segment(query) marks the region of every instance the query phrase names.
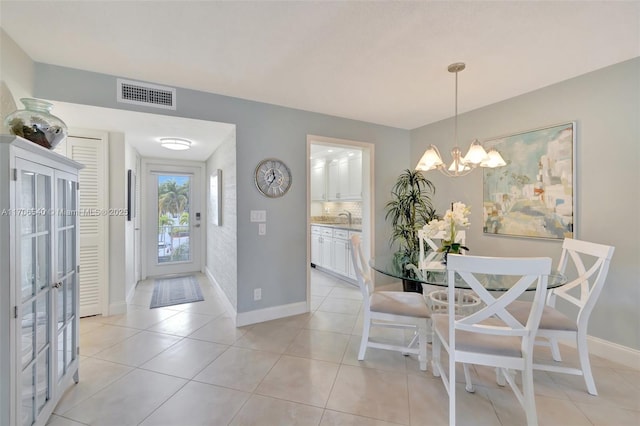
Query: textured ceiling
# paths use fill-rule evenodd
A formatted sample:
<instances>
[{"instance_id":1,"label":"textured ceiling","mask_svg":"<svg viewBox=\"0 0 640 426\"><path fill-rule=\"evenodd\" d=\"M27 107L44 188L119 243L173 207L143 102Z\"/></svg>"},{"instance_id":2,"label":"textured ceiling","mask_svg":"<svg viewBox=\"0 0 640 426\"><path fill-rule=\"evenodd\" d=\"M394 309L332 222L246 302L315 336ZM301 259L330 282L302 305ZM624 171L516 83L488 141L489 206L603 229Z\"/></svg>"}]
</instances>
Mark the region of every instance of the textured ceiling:
<instances>
[{"instance_id":1,"label":"textured ceiling","mask_svg":"<svg viewBox=\"0 0 640 426\"><path fill-rule=\"evenodd\" d=\"M454 115L454 79L446 67L456 61L466 62L468 68L459 75L459 111L463 112L518 95L640 55L640 3L636 1L512 1L332 2L310 1L285 2L151 1L0 1L0 25L36 61L164 84L194 89L408 129L412 129Z\"/></svg>"}]
</instances>

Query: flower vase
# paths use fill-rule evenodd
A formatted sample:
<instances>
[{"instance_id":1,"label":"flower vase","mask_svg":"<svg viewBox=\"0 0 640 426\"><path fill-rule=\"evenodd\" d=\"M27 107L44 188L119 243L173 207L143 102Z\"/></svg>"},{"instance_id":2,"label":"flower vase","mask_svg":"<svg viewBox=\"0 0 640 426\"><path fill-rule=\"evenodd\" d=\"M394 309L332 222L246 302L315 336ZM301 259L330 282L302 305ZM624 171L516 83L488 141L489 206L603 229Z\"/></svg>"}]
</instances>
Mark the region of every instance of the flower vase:
<instances>
[{"instance_id":1,"label":"flower vase","mask_svg":"<svg viewBox=\"0 0 640 426\"><path fill-rule=\"evenodd\" d=\"M29 98L22 98L21 101L24 105L26 109L17 110L10 114L5 119L4 124L9 130L14 135L22 137L48 149L53 149L67 137L67 127L63 121L50 113L53 104L41 100Z\"/></svg>"}]
</instances>

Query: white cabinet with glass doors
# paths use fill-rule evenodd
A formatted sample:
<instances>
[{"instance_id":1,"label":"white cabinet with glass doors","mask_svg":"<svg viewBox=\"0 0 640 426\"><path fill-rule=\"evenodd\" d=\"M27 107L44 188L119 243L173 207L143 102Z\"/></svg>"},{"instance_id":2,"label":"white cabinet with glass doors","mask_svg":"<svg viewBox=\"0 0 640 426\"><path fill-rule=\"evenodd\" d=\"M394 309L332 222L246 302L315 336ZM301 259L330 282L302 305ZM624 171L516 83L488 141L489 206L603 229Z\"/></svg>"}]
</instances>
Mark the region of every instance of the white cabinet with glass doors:
<instances>
[{"instance_id":1,"label":"white cabinet with glass doors","mask_svg":"<svg viewBox=\"0 0 640 426\"><path fill-rule=\"evenodd\" d=\"M2 135L0 139L0 265L3 272L0 277L0 349L0 424L21 425L44 425L66 389L78 380L78 270L78 173L82 165L16 136Z\"/></svg>"}]
</instances>

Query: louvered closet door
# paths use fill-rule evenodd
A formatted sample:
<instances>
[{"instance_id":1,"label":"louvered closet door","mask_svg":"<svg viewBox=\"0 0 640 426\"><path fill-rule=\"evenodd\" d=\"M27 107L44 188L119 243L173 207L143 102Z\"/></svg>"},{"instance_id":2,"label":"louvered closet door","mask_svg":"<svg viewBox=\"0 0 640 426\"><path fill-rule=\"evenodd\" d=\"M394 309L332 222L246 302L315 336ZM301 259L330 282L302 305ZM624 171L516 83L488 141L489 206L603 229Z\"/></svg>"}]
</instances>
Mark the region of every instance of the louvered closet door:
<instances>
[{"instance_id":1,"label":"louvered closet door","mask_svg":"<svg viewBox=\"0 0 640 426\"><path fill-rule=\"evenodd\" d=\"M106 141L79 137L67 137L67 155L74 160L81 163L85 166L80 172L79 180L80 184L79 210L81 214L79 218L80 239L79 258L80 271L79 278L79 291L80 317L103 314L104 298L104 290L107 285L105 279L107 275L106 250L105 242L108 237L107 233L109 216L101 213L107 211L108 195L106 189L105 173L107 160L105 147Z\"/></svg>"}]
</instances>

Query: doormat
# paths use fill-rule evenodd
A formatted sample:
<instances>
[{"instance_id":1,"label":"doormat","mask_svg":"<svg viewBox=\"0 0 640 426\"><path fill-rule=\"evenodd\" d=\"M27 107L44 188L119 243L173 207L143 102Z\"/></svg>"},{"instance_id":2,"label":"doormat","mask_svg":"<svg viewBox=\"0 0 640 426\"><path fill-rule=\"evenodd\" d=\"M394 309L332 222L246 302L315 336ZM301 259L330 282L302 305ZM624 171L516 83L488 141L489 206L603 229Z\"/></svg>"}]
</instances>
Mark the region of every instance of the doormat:
<instances>
[{"instance_id":1,"label":"doormat","mask_svg":"<svg viewBox=\"0 0 640 426\"><path fill-rule=\"evenodd\" d=\"M154 290L151 300L150 309L169 306L205 300L204 299L199 284L195 276L187 276L157 279L155 281Z\"/></svg>"}]
</instances>

